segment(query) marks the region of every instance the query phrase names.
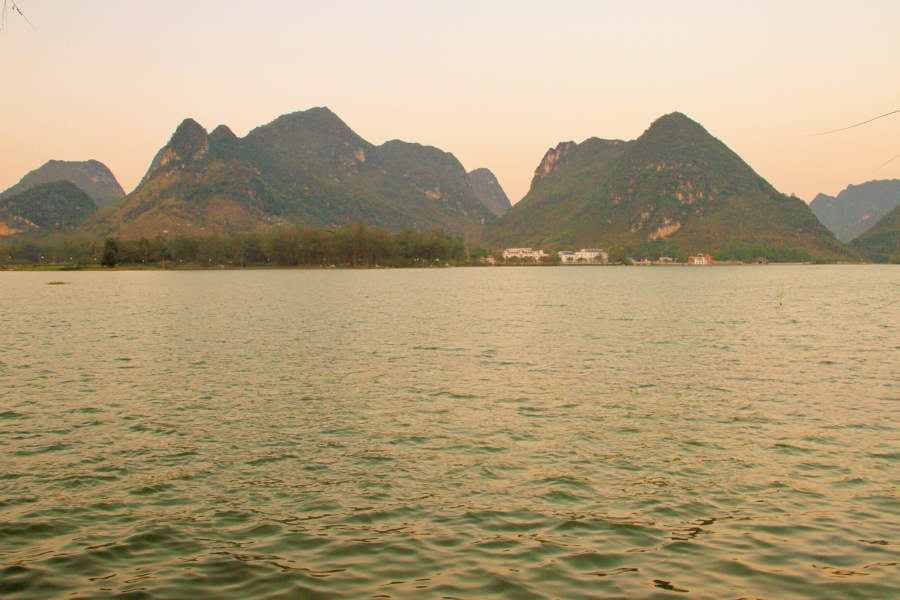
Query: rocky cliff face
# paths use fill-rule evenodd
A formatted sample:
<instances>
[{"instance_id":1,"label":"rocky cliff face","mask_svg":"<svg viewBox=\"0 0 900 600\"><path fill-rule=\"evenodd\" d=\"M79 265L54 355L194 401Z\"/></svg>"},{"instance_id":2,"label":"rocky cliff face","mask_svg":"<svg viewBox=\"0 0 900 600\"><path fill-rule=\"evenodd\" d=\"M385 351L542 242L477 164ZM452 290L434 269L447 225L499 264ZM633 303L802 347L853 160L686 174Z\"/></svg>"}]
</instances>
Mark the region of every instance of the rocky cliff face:
<instances>
[{"instance_id":1,"label":"rocky cliff face","mask_svg":"<svg viewBox=\"0 0 900 600\"><path fill-rule=\"evenodd\" d=\"M844 242L848 242L869 229L884 216L900 204L900 179L871 181L860 185L850 185L836 197L820 194L810 203L810 208L823 224Z\"/></svg>"},{"instance_id":2,"label":"rocky cliff face","mask_svg":"<svg viewBox=\"0 0 900 600\"><path fill-rule=\"evenodd\" d=\"M200 160L209 154L209 137L206 130L192 119L188 118L180 124L166 145L158 152L141 182L143 184L159 171L182 167L187 163Z\"/></svg>"},{"instance_id":3,"label":"rocky cliff face","mask_svg":"<svg viewBox=\"0 0 900 600\"><path fill-rule=\"evenodd\" d=\"M504 214L511 206L510 201L494 175L488 168L480 168L474 170L467 174L467 179L477 197L487 209L497 216Z\"/></svg>"},{"instance_id":4,"label":"rocky cliff face","mask_svg":"<svg viewBox=\"0 0 900 600\"><path fill-rule=\"evenodd\" d=\"M14 235L18 233L29 232L40 228L37 225L17 215L12 215L6 214L0 209L0 237Z\"/></svg>"},{"instance_id":5,"label":"rocky cliff face","mask_svg":"<svg viewBox=\"0 0 900 600\"><path fill-rule=\"evenodd\" d=\"M35 186L63 180L70 181L89 195L94 201L98 208L103 208L122 198L125 194L112 172L102 163L96 160L80 161L68 161L50 160L39 168L26 174L20 182L0 194L0 199L10 197L27 191Z\"/></svg>"},{"instance_id":6,"label":"rocky cliff face","mask_svg":"<svg viewBox=\"0 0 900 600\"><path fill-rule=\"evenodd\" d=\"M557 147L548 149L538 167L535 171L531 184L532 190L536 183L549 174L563 162L563 158L573 149L578 145L570 141L568 142L560 142Z\"/></svg>"}]
</instances>

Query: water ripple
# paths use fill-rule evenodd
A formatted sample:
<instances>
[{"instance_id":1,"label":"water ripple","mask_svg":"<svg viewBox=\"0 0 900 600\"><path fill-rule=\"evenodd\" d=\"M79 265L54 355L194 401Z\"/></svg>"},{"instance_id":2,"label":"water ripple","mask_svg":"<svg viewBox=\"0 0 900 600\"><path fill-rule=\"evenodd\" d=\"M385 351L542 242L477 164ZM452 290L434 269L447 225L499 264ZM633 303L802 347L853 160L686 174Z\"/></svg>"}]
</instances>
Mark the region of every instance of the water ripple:
<instances>
[{"instance_id":1,"label":"water ripple","mask_svg":"<svg viewBox=\"0 0 900 600\"><path fill-rule=\"evenodd\" d=\"M0 596L7 598L466 598L895 598L900 587L900 501L899 448L897 312L858 317L872 301L866 292L891 269L772 267L764 269L458 269L454 270L74 273L69 295L47 294L44 273L3 273L5 319L0 343Z\"/></svg>"}]
</instances>

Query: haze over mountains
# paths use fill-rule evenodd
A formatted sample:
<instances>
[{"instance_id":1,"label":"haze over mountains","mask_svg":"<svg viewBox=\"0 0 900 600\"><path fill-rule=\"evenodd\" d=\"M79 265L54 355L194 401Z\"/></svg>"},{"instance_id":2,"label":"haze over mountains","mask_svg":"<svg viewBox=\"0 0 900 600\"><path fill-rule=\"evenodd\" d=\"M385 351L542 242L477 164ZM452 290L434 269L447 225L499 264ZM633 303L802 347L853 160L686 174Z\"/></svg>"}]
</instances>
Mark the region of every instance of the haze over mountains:
<instances>
[{"instance_id":1,"label":"haze over mountains","mask_svg":"<svg viewBox=\"0 0 900 600\"><path fill-rule=\"evenodd\" d=\"M564 142L549 150L536 171L529 193L487 229L487 242L498 244L522 244L540 247L586 247L599 245L636 248L653 244L653 250L682 254L719 251L736 243L799 249L816 256L837 258L847 256L846 248L821 224L803 200L778 192L723 143L708 133L703 127L679 112L660 117L636 141L589 139L580 144Z\"/></svg>"},{"instance_id":2,"label":"haze over mountains","mask_svg":"<svg viewBox=\"0 0 900 600\"><path fill-rule=\"evenodd\" d=\"M80 161L71 161L51 160L38 168L28 173L15 185L0 193L0 199L11 197L31 189L37 185L60 181L70 181L87 194L93 199L98 208L103 208L122 198L125 194L112 172L102 163L96 160Z\"/></svg>"},{"instance_id":3,"label":"haze over mountains","mask_svg":"<svg viewBox=\"0 0 900 600\"><path fill-rule=\"evenodd\" d=\"M860 185L851 185L834 197L819 193L809 206L826 227L830 229L842 241L849 242L869 229L884 216L900 204L900 179L871 181Z\"/></svg>"},{"instance_id":4,"label":"haze over mountains","mask_svg":"<svg viewBox=\"0 0 900 600\"><path fill-rule=\"evenodd\" d=\"M511 206L509 199L492 172L486 168L479 168L468 173L467 178L477 198L492 212L498 216L504 214Z\"/></svg>"}]
</instances>

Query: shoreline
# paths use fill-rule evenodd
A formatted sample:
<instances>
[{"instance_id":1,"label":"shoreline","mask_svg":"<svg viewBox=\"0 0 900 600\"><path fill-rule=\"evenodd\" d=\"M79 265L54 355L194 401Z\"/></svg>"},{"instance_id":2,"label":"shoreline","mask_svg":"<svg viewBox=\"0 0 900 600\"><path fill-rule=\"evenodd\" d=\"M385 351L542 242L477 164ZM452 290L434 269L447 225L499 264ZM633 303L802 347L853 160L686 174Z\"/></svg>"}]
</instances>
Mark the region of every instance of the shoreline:
<instances>
[{"instance_id":1,"label":"shoreline","mask_svg":"<svg viewBox=\"0 0 900 600\"><path fill-rule=\"evenodd\" d=\"M788 266L865 266L890 265L891 263L857 262L818 263L810 262L771 263L763 265L752 263L723 262L704 265L691 265L683 263L642 265L628 265L619 263L609 264L582 264L576 265L546 264L505 264L501 265L479 264L447 265L422 267L422 266L349 266L345 265L315 266L250 266L220 265L212 267L187 266L169 267L153 265L137 266L95 267L97 266L75 267L68 265L0 265L0 272L103 272L126 271L164 271L168 272L207 271L279 270L377 270L410 269L487 268L530 268L563 267L658 267L666 268L681 267L701 268L708 267L755 267Z\"/></svg>"}]
</instances>

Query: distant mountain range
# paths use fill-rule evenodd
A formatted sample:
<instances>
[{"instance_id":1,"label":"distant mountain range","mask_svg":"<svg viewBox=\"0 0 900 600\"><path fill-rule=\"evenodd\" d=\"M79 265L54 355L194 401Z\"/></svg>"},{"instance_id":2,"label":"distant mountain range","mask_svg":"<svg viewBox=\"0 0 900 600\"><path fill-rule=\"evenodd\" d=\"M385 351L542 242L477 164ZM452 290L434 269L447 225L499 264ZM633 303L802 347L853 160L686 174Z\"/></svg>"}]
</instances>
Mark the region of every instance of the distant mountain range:
<instances>
[{"instance_id":1,"label":"distant mountain range","mask_svg":"<svg viewBox=\"0 0 900 600\"><path fill-rule=\"evenodd\" d=\"M479 168L468 173L467 178L476 196L482 203L486 207L497 216L504 214L511 206L509 199L492 172L486 168Z\"/></svg>"},{"instance_id":2,"label":"distant mountain range","mask_svg":"<svg viewBox=\"0 0 900 600\"><path fill-rule=\"evenodd\" d=\"M545 247L575 247L616 246L653 252L688 254L719 251L738 244L797 249L822 258L848 257L848 249L821 224L803 200L778 192L723 143L708 133L703 127L679 112L660 117L636 141L589 139L580 144L564 142L548 151L535 172L529 193L486 230L488 243Z\"/></svg>"},{"instance_id":3,"label":"distant mountain range","mask_svg":"<svg viewBox=\"0 0 900 600\"><path fill-rule=\"evenodd\" d=\"M900 179L871 181L860 185L851 185L834 197L819 193L810 205L811 209L825 226L829 228L842 241L849 242L870 228L884 216L900 204Z\"/></svg>"},{"instance_id":4,"label":"distant mountain range","mask_svg":"<svg viewBox=\"0 0 900 600\"><path fill-rule=\"evenodd\" d=\"M113 202L123 192L110 171L99 162L71 163L52 160L0 196L16 200L4 209L0 234L81 227L88 233L134 238L184 234L207 235L256 230L286 223L332 228L357 222L393 230L439 228L493 246L531 246L549 249L605 246L636 254L685 256L697 253L766 252L786 249L815 258L847 258L852 252L826 229L802 200L778 192L723 143L682 113L665 114L634 141L589 139L581 143L563 142L548 150L536 169L529 193L513 207L493 173L485 168L467 172L453 154L432 147L395 140L376 146L361 138L330 110L322 107L284 115L238 138L226 125L209 132L191 118L183 121L153 159L144 178L133 192ZM99 211L89 210L70 188L37 188L35 183L52 175L71 182L92 198L95 206L112 203ZM852 187L833 201L820 196L813 206L850 205L864 186ZM871 188L887 198L891 182L873 182ZM872 218L873 211L863 210L857 224ZM38 189L29 196L17 192Z\"/></svg>"},{"instance_id":5,"label":"distant mountain range","mask_svg":"<svg viewBox=\"0 0 900 600\"><path fill-rule=\"evenodd\" d=\"M29 190L37 185L61 181L69 181L88 194L94 201L98 208L103 208L122 198L125 193L110 170L102 163L96 160L80 161L69 161L51 160L38 168L28 173L15 185L0 193L0 199L11 197Z\"/></svg>"},{"instance_id":6,"label":"distant mountain range","mask_svg":"<svg viewBox=\"0 0 900 600\"><path fill-rule=\"evenodd\" d=\"M393 140L376 147L360 137L327 108L315 108L282 116L239 139L227 126L220 126L210 133L190 118L184 121L157 155L137 189L98 215L98 229L128 237L152 236L178 233L207 234L247 231L280 223L293 223L321 227L333 227L361 221L366 224L396 230L405 228L426 229L440 227L457 234L478 237L495 218L495 206L485 206L476 194L464 168L453 155L433 147Z\"/></svg>"},{"instance_id":7,"label":"distant mountain range","mask_svg":"<svg viewBox=\"0 0 900 600\"><path fill-rule=\"evenodd\" d=\"M34 186L21 193L0 199L0 235L8 235L39 230L60 230L71 229L85 224L98 209L93 199L71 181L57 181Z\"/></svg>"}]
</instances>

